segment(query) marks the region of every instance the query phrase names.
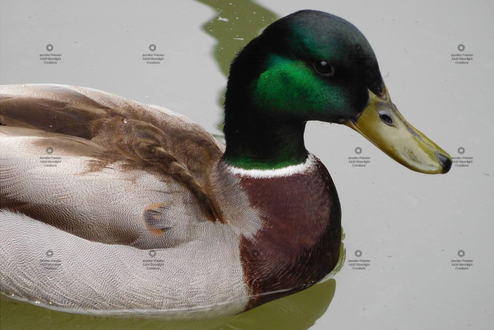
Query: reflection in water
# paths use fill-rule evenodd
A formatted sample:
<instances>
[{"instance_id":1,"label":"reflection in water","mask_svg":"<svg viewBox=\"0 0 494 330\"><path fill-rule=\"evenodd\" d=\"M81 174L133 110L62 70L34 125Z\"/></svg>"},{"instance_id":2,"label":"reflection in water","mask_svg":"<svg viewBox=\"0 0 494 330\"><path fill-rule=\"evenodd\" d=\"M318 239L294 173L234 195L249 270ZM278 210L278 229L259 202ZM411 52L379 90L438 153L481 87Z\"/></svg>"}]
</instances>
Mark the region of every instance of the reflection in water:
<instances>
[{"instance_id":1,"label":"reflection in water","mask_svg":"<svg viewBox=\"0 0 494 330\"><path fill-rule=\"evenodd\" d=\"M238 51L242 48L251 40L256 37L261 30L278 18L274 13L250 0L245 0L234 2L214 0L195 0L212 8L217 12L217 16L213 18L202 26L203 31L215 38L218 42L213 53L214 56L221 70L226 77L229 73L229 66Z\"/></svg>"},{"instance_id":2,"label":"reflection in water","mask_svg":"<svg viewBox=\"0 0 494 330\"><path fill-rule=\"evenodd\" d=\"M299 293L272 302L242 314L227 318L205 321L183 322L167 322L162 320L146 319L126 319L93 317L71 314L49 310L26 303L11 300L2 296L1 305L0 324L3 330L18 329L27 329L52 330L77 328L82 330L89 329L117 329L121 330L130 329L162 329L185 330L243 329L266 329L303 330L307 329L324 314L334 295L336 283L333 279L317 285Z\"/></svg>"},{"instance_id":3,"label":"reflection in water","mask_svg":"<svg viewBox=\"0 0 494 330\"><path fill-rule=\"evenodd\" d=\"M220 69L225 76L228 77L230 64L233 60L238 52L254 38L267 26L276 20L277 16L273 12L250 0L235 1L211 0L195 0L210 7L217 12L217 16L213 18L202 26L203 31L215 38L218 42L215 47L213 54ZM223 108L225 90L221 90L218 100L219 107ZM216 127L222 131L223 123L222 117ZM223 135L214 135L221 140Z\"/></svg>"}]
</instances>

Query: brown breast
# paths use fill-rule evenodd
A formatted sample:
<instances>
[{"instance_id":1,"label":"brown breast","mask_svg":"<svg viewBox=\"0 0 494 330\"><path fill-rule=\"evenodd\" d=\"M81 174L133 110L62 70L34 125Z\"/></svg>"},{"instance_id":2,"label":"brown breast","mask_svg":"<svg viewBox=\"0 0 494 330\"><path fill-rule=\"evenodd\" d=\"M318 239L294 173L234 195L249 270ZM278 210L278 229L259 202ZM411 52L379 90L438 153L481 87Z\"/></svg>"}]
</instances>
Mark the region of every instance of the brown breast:
<instances>
[{"instance_id":1,"label":"brown breast","mask_svg":"<svg viewBox=\"0 0 494 330\"><path fill-rule=\"evenodd\" d=\"M241 177L240 186L247 193L251 206L259 212L262 222L262 227L252 238L242 237L240 244L241 261L244 269L245 280L250 289L252 297L247 308L252 308L264 303L301 290L318 282L334 268L338 259L341 239L341 210L336 190L328 171L318 159L313 168L305 173L292 175L287 177L261 178Z\"/></svg>"}]
</instances>

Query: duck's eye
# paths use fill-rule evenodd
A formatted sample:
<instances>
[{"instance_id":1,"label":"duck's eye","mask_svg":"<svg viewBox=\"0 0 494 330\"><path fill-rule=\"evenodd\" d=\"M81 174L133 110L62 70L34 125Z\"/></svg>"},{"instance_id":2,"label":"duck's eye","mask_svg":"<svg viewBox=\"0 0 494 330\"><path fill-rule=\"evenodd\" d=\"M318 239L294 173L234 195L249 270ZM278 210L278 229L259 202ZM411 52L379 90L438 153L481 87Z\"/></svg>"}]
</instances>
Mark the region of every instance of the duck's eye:
<instances>
[{"instance_id":1,"label":"duck's eye","mask_svg":"<svg viewBox=\"0 0 494 330\"><path fill-rule=\"evenodd\" d=\"M334 70L332 66L326 61L322 60L314 62L314 66L318 73L319 73L326 76L331 76L334 74Z\"/></svg>"},{"instance_id":2,"label":"duck's eye","mask_svg":"<svg viewBox=\"0 0 494 330\"><path fill-rule=\"evenodd\" d=\"M385 113L379 113L379 116L382 122L389 126L393 126L393 120L390 115L389 115Z\"/></svg>"}]
</instances>

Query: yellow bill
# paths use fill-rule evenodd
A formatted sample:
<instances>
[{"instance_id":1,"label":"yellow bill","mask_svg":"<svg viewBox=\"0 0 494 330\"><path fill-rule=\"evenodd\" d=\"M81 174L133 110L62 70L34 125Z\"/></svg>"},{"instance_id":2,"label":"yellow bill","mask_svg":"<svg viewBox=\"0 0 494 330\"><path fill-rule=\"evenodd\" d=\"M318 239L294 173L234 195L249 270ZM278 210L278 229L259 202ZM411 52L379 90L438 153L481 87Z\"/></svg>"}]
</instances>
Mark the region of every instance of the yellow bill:
<instances>
[{"instance_id":1,"label":"yellow bill","mask_svg":"<svg viewBox=\"0 0 494 330\"><path fill-rule=\"evenodd\" d=\"M391 101L387 88L384 96L380 97L376 96L373 92L369 91L370 102L366 109L360 114L356 121L350 120L344 123L361 134L392 158L403 165L412 170L423 173L432 174L446 173L450 170L452 162L450 155L406 121Z\"/></svg>"}]
</instances>

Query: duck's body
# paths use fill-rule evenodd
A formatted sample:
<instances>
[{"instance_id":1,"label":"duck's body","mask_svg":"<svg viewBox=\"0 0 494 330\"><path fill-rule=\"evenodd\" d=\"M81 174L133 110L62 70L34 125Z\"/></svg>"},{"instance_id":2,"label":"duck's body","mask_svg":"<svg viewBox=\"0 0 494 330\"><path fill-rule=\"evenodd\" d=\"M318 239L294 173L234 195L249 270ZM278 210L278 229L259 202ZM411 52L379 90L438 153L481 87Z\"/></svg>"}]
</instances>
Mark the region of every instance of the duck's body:
<instances>
[{"instance_id":1,"label":"duck's body","mask_svg":"<svg viewBox=\"0 0 494 330\"><path fill-rule=\"evenodd\" d=\"M3 126L0 131L2 204L0 223L5 244L0 244L1 288L3 293L67 311L103 314L167 314L171 317L202 317L234 314L318 282L333 269L339 255L340 211L336 191L324 166L312 155L303 165L267 172L241 170L226 164L221 158L223 147L209 134L186 118L163 108L148 106L110 94L86 88L55 85L18 85L1 87ZM170 168L184 164L191 177L215 204L222 205L222 221L209 221L190 187L191 183L170 176ZM166 154L174 158L170 164L151 161L166 149ZM280 272L285 275L283 281L279 281ZM21 109L29 111L23 117ZM127 140L122 151L122 139ZM184 137L183 132L194 132ZM277 228L274 233L266 228Z\"/></svg>"},{"instance_id":2,"label":"duck's body","mask_svg":"<svg viewBox=\"0 0 494 330\"><path fill-rule=\"evenodd\" d=\"M421 172L440 173L449 170L444 152L406 123L391 103L371 50L363 36L349 23L329 14L305 11L288 16L272 25L242 51L232 66L226 99L225 135L227 150L204 130L186 118L163 108L145 105L93 89L55 85L27 85L5 86L0 89L0 182L1 196L0 288L2 293L50 307L78 313L147 315L156 314L171 318L201 318L235 314L310 286L322 280L334 267L339 256L341 211L336 189L325 166L306 150L302 140L305 122L312 119L346 123L365 135L372 135L360 118L382 118L383 110L396 121L391 132L370 139L403 164ZM356 66L365 66L365 74L352 71L340 81L336 80L321 59L342 64L323 51L333 44L323 33L326 27L329 32L348 30L348 42L356 42L367 57L357 59ZM395 130L410 135L411 146L400 143L407 155L386 149L380 142ZM418 154L413 154L414 143L421 146ZM294 41L285 45L283 39Z\"/></svg>"}]
</instances>

